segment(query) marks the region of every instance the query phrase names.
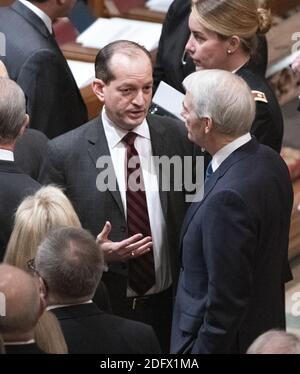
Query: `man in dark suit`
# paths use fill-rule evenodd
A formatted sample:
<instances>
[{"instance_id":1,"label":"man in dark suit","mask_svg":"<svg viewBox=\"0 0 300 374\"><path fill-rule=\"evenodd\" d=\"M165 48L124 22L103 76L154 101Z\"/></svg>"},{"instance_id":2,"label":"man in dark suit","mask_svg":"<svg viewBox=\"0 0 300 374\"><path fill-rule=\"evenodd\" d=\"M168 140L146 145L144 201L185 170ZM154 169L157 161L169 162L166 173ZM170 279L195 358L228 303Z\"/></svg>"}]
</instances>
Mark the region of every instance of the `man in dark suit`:
<instances>
[{"instance_id":1,"label":"man in dark suit","mask_svg":"<svg viewBox=\"0 0 300 374\"><path fill-rule=\"evenodd\" d=\"M22 172L17 166L14 160L14 151L17 138L23 134L30 118L26 115L25 101L25 97L23 92L17 84L8 78L0 78L0 174L0 262L3 258L5 249L11 233L13 225L14 214L18 206L25 196L33 193L40 187L39 183L34 180L30 177Z\"/></svg>"},{"instance_id":2,"label":"man in dark suit","mask_svg":"<svg viewBox=\"0 0 300 374\"><path fill-rule=\"evenodd\" d=\"M183 156L193 156L193 145L188 141L183 124L170 119L151 115L147 116L152 94L152 67L149 52L134 42L120 41L108 45L99 52L96 61L96 78L93 85L94 91L100 101L106 105L100 117L73 131L49 142L46 163L41 176L41 181L45 183L53 182L64 187L76 210L84 227L97 236L100 228L106 224L101 240L111 230L110 238L115 241L121 241L134 233L142 233L145 237L152 236L156 280L152 287L143 293L137 293L128 287L128 265L132 259L144 254L145 250L131 251L118 250L104 254L110 268L102 277L108 288L114 312L119 315L151 324L158 335L163 351L167 351L169 343L172 303L172 284L176 284L178 269L178 235L186 208L186 204L181 177ZM132 133L137 135L134 144L141 160L142 174L145 189L141 188L146 194L151 233L141 230L133 232L127 228L127 197L125 161L128 148L123 142L126 135ZM157 172L153 156L164 156L168 160L177 155L180 170L175 173L170 173L171 178L165 178ZM170 182L170 192L163 186L163 178ZM144 206L139 199L139 207ZM106 185L106 175L109 179ZM112 227L105 221L110 221Z\"/></svg>"},{"instance_id":3,"label":"man in dark suit","mask_svg":"<svg viewBox=\"0 0 300 374\"><path fill-rule=\"evenodd\" d=\"M52 0L37 0L32 2L24 0L15 2L11 7L0 9L0 31L6 35L6 56L1 57L7 68L10 77L21 86L27 98L27 111L31 118L30 127L40 130L51 138L75 128L87 121L87 114L85 106L72 74L64 57L58 46L52 33L52 22L55 18L65 16L74 4L73 0L56 1Z\"/></svg>"},{"instance_id":4,"label":"man in dark suit","mask_svg":"<svg viewBox=\"0 0 300 374\"><path fill-rule=\"evenodd\" d=\"M16 163L21 170L26 174L37 180L39 176L45 154L45 150L48 140L47 136L39 130L27 128L23 136L17 139L15 150L15 159Z\"/></svg>"},{"instance_id":5,"label":"man in dark suit","mask_svg":"<svg viewBox=\"0 0 300 374\"><path fill-rule=\"evenodd\" d=\"M0 332L4 340L5 350L7 354L39 354L43 353L34 341L34 329L39 319L45 308L45 304L41 303L38 284L34 278L22 270L6 264L0 264L0 291L5 297L5 315L0 314Z\"/></svg>"},{"instance_id":6,"label":"man in dark suit","mask_svg":"<svg viewBox=\"0 0 300 374\"><path fill-rule=\"evenodd\" d=\"M289 269L287 260L290 218L293 201L293 192L288 170L280 156L268 147L259 144L249 133L255 113L255 104L250 89L242 79L231 73L219 70L203 70L189 76L184 82L187 92L184 102L184 115L189 139L207 150L212 156L212 162L207 170L207 176L204 185L204 195L193 203L186 214L181 233L182 264L173 316L171 347L171 353L244 353L253 340L264 331L274 328L285 329L284 283L287 279Z\"/></svg>"},{"instance_id":7,"label":"man in dark suit","mask_svg":"<svg viewBox=\"0 0 300 374\"><path fill-rule=\"evenodd\" d=\"M91 300L102 275L104 265L102 252L91 234L82 228L60 228L50 234L40 245L35 260L35 269L42 283L42 289L50 310L55 314L60 323L70 354L139 354L161 353L155 334L150 326L137 322L118 317L99 310Z\"/></svg>"}]
</instances>

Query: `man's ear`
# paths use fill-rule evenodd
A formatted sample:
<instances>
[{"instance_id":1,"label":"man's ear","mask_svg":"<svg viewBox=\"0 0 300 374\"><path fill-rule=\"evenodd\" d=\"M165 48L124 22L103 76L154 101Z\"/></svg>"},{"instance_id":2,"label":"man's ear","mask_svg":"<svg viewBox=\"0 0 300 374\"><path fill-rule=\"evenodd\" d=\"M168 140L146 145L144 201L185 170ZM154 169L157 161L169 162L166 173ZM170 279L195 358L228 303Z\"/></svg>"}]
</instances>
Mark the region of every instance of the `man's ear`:
<instances>
[{"instance_id":1,"label":"man's ear","mask_svg":"<svg viewBox=\"0 0 300 374\"><path fill-rule=\"evenodd\" d=\"M101 79L95 78L92 84L92 87L93 91L99 100L103 103L104 103L104 89L106 85Z\"/></svg>"},{"instance_id":2,"label":"man's ear","mask_svg":"<svg viewBox=\"0 0 300 374\"><path fill-rule=\"evenodd\" d=\"M207 133L208 135L209 131L210 133L213 127L213 121L210 117L206 117L205 120L205 127L204 129L206 135Z\"/></svg>"},{"instance_id":3,"label":"man's ear","mask_svg":"<svg viewBox=\"0 0 300 374\"><path fill-rule=\"evenodd\" d=\"M25 116L24 121L20 130L18 136L22 136L26 130L27 126L28 128L30 118L28 114L25 114Z\"/></svg>"},{"instance_id":4,"label":"man's ear","mask_svg":"<svg viewBox=\"0 0 300 374\"><path fill-rule=\"evenodd\" d=\"M48 295L47 288L44 281L42 277L38 276L38 285L40 297L40 308L41 314L43 313L46 308L48 303L47 304L47 299Z\"/></svg>"}]
</instances>

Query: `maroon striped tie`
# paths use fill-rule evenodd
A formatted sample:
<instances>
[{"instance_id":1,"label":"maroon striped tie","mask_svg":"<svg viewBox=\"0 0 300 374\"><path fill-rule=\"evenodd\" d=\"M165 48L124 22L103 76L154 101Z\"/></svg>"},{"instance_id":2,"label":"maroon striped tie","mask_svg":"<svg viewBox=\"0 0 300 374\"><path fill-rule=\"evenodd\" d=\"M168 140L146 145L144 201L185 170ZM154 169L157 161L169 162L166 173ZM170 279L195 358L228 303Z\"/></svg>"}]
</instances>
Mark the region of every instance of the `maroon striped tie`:
<instances>
[{"instance_id":1,"label":"maroon striped tie","mask_svg":"<svg viewBox=\"0 0 300 374\"><path fill-rule=\"evenodd\" d=\"M145 190L143 180L142 170L138 153L134 145L137 135L136 133L128 132L126 136L122 140L126 146L127 156L126 160L127 176L127 188L126 192L127 210L127 219L128 233L130 236L141 232L145 236L151 236L151 232ZM139 295L145 294L155 283L155 271L153 251L151 248L151 251L137 258L134 258L129 261L129 287Z\"/></svg>"}]
</instances>

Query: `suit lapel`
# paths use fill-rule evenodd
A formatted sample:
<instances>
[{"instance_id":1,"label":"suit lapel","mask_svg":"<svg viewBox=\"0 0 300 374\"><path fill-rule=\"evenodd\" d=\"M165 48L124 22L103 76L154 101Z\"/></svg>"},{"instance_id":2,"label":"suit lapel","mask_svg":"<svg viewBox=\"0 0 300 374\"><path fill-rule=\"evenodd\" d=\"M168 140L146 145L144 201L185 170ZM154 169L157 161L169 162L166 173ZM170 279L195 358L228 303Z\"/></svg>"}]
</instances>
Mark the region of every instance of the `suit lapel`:
<instances>
[{"instance_id":1,"label":"suit lapel","mask_svg":"<svg viewBox=\"0 0 300 374\"><path fill-rule=\"evenodd\" d=\"M26 19L26 21L32 25L38 32L44 35L47 39L51 39L52 37L43 21L33 12L28 8L18 1L17 1L12 4L11 9L12 9L21 16Z\"/></svg>"},{"instance_id":2,"label":"suit lapel","mask_svg":"<svg viewBox=\"0 0 300 374\"><path fill-rule=\"evenodd\" d=\"M258 148L258 144L254 137L253 139L232 153L220 166L204 184L204 191L203 198L198 202L192 203L187 212L183 223L181 232L180 241L180 246L182 245L182 241L184 236L191 221L197 211L209 195L214 188L217 183L226 173L232 166L243 159L248 156Z\"/></svg>"},{"instance_id":3,"label":"suit lapel","mask_svg":"<svg viewBox=\"0 0 300 374\"><path fill-rule=\"evenodd\" d=\"M165 149L167 143L164 139L164 130L155 119L151 116L147 116L147 120L149 127L151 141L152 151L153 156L161 157L162 155L166 154ZM165 219L167 219L167 191L162 191L162 177L161 172L157 171L159 189L160 199Z\"/></svg>"},{"instance_id":4,"label":"suit lapel","mask_svg":"<svg viewBox=\"0 0 300 374\"><path fill-rule=\"evenodd\" d=\"M102 156L110 156L110 153L107 141L102 122L100 115L93 123L90 129L87 134L88 150L89 155L93 161L96 168L98 158ZM112 195L123 215L125 215L120 193L118 185L117 183L117 191L109 190L108 191ZM101 198L101 194L97 194L100 198ZM113 178L116 178L115 173Z\"/></svg>"}]
</instances>

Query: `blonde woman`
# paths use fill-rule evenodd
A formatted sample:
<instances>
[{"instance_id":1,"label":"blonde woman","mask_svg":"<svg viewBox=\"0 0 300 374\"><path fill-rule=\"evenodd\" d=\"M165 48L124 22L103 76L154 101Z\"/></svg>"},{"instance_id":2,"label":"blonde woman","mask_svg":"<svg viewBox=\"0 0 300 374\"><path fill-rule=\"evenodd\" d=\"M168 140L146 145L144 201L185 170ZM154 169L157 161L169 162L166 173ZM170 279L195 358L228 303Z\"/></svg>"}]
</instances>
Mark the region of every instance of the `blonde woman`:
<instances>
[{"instance_id":1,"label":"blonde woman","mask_svg":"<svg viewBox=\"0 0 300 374\"><path fill-rule=\"evenodd\" d=\"M28 271L27 262L36 256L37 247L50 231L61 226L68 226L81 227L78 217L72 205L68 199L60 189L54 186L46 186L38 190L34 195L26 197L20 205L16 213L14 227L6 251L4 262L18 267L24 270ZM54 315L50 312L45 312L42 316L36 328L36 340L41 349L48 353L67 353L67 348L59 324ZM110 309L110 306L104 285L101 282L98 292L98 304L103 309Z\"/></svg>"},{"instance_id":2,"label":"blonde woman","mask_svg":"<svg viewBox=\"0 0 300 374\"><path fill-rule=\"evenodd\" d=\"M59 188L52 186L41 187L34 195L29 196L23 200L16 212L15 217L14 227L5 253L4 262L18 267L24 270L28 270L27 265L28 260L34 258L39 244L46 236L50 230L63 226L70 226L81 227L78 217L72 205L68 199Z\"/></svg>"},{"instance_id":3,"label":"blonde woman","mask_svg":"<svg viewBox=\"0 0 300 374\"><path fill-rule=\"evenodd\" d=\"M249 63L251 57L255 55L259 34L264 34L271 28L271 15L270 10L263 7L263 3L255 0L194 0L192 4L192 10L189 19L190 37L186 45L186 50L193 60L197 70L208 69L221 69L233 72L242 77L249 84L256 102L256 116L250 132L262 143L268 145L278 152L281 148L283 132L283 123L281 111L276 97L264 79L250 68Z\"/></svg>"}]
</instances>

